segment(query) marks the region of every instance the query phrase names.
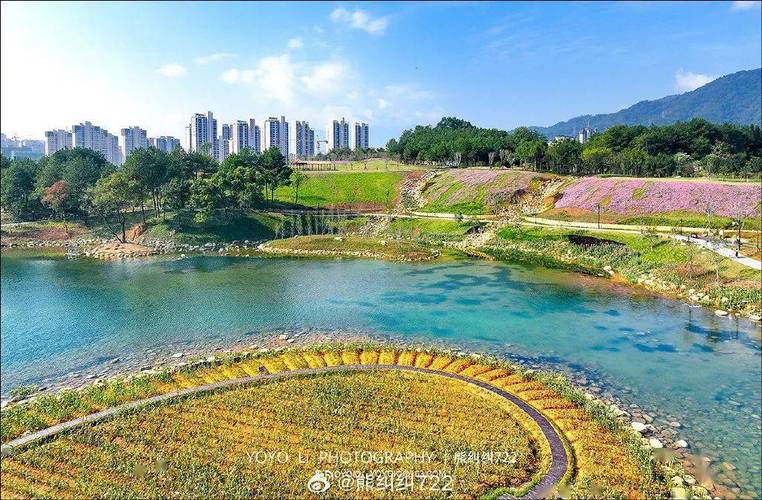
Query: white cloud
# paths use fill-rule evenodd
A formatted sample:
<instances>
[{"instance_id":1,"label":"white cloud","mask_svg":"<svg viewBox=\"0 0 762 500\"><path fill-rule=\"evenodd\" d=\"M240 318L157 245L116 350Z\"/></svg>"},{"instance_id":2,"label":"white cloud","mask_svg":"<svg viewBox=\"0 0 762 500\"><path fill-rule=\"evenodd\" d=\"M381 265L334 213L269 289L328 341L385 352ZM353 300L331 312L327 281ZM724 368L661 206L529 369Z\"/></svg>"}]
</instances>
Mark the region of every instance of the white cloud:
<instances>
[{"instance_id":1,"label":"white cloud","mask_svg":"<svg viewBox=\"0 0 762 500\"><path fill-rule=\"evenodd\" d=\"M304 44L301 38L297 37L289 38L287 46L290 49L294 49L292 50L303 48Z\"/></svg>"},{"instance_id":2,"label":"white cloud","mask_svg":"<svg viewBox=\"0 0 762 500\"><path fill-rule=\"evenodd\" d=\"M329 61L329 62L318 64L311 71L300 78L301 82L313 93L323 95L337 92L342 86L346 79L350 76L348 67L345 63L338 61Z\"/></svg>"},{"instance_id":3,"label":"white cloud","mask_svg":"<svg viewBox=\"0 0 762 500\"><path fill-rule=\"evenodd\" d=\"M170 63L172 64L167 64L157 69L156 71L164 76L172 78L181 76L185 75L187 71L185 67L177 63Z\"/></svg>"},{"instance_id":4,"label":"white cloud","mask_svg":"<svg viewBox=\"0 0 762 500\"><path fill-rule=\"evenodd\" d=\"M280 101L284 103L289 103L293 97L294 89L296 66L292 63L288 54L277 56L271 56L260 59L254 69L242 69L232 68L222 73L221 77L226 83L235 84L254 84L255 92L261 97L266 97Z\"/></svg>"},{"instance_id":5,"label":"white cloud","mask_svg":"<svg viewBox=\"0 0 762 500\"><path fill-rule=\"evenodd\" d=\"M735 11L755 9L759 9L762 2L758 1L734 1L731 6L731 10Z\"/></svg>"},{"instance_id":6,"label":"white cloud","mask_svg":"<svg viewBox=\"0 0 762 500\"><path fill-rule=\"evenodd\" d=\"M255 77L255 70L241 70L234 68L225 71L222 75L222 79L227 83L233 84L238 83L247 83L253 81Z\"/></svg>"},{"instance_id":7,"label":"white cloud","mask_svg":"<svg viewBox=\"0 0 762 500\"><path fill-rule=\"evenodd\" d=\"M363 30L372 35L382 34L386 29L388 25L388 17L372 17L368 12L357 9L352 12L340 7L331 12L330 18L333 22L348 24L351 28Z\"/></svg>"},{"instance_id":8,"label":"white cloud","mask_svg":"<svg viewBox=\"0 0 762 500\"><path fill-rule=\"evenodd\" d=\"M226 59L233 58L238 55L231 53L219 52L221 53L216 53L197 57L195 60L195 63L201 65L206 65L210 63Z\"/></svg>"},{"instance_id":9,"label":"white cloud","mask_svg":"<svg viewBox=\"0 0 762 500\"><path fill-rule=\"evenodd\" d=\"M377 102L378 109L380 110L384 110L388 106L388 102L384 99L383 98L379 98Z\"/></svg>"},{"instance_id":10,"label":"white cloud","mask_svg":"<svg viewBox=\"0 0 762 500\"><path fill-rule=\"evenodd\" d=\"M681 92L685 92L694 90L716 79L716 76L709 75L690 72L686 72L681 67L675 74L675 85L677 90Z\"/></svg>"}]
</instances>

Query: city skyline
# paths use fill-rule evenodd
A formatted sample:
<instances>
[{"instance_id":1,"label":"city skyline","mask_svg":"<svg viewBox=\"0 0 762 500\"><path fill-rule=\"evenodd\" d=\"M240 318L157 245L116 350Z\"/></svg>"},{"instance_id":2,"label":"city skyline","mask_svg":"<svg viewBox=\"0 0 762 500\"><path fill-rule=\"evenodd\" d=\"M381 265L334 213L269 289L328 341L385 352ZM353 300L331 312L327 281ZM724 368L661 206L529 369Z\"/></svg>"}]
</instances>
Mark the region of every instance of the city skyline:
<instances>
[{"instance_id":1,"label":"city skyline","mask_svg":"<svg viewBox=\"0 0 762 500\"><path fill-rule=\"evenodd\" d=\"M522 125L546 125L581 114L615 111L639 101L687 91L724 74L760 66L760 2L619 4L560 3L541 6L521 2L506 4L350 4L328 3L296 4L189 4L179 10L176 4L2 4L2 121L5 134L42 139L44 132L88 120L115 131L136 122L156 136L181 135L190 109L215 109L222 117L287 115L321 125L343 115L349 121L374 123L370 146L381 146L415 124L433 124L443 116L459 116L481 126L509 129ZM444 64L432 64L448 54ZM121 20L134 19L128 28ZM60 97L43 99L49 93Z\"/></svg>"},{"instance_id":2,"label":"city skyline","mask_svg":"<svg viewBox=\"0 0 762 500\"><path fill-rule=\"evenodd\" d=\"M262 127L256 124L256 118L240 119L219 123L212 110L205 113L193 113L180 138L170 135L154 137L149 135L147 130L138 125L122 127L118 136L88 120L65 129L46 130L42 140L9 136L3 132L3 141L16 141L21 149L32 143L40 143L44 154L50 155L61 149L84 147L103 153L107 161L120 166L135 149L151 147L167 151L180 147L190 152L205 152L221 163L231 154L238 153L245 148L250 148L259 153L270 147L277 147L285 157L312 158L320 151L319 142L325 142L327 147L326 153L334 149L369 149L369 125L365 122L348 122L344 119L331 121L334 127L341 123L341 139L337 141L321 139L306 120L295 120L291 123L284 116L267 118ZM326 137L332 137L330 123L326 132ZM23 150L18 154L26 154Z\"/></svg>"}]
</instances>

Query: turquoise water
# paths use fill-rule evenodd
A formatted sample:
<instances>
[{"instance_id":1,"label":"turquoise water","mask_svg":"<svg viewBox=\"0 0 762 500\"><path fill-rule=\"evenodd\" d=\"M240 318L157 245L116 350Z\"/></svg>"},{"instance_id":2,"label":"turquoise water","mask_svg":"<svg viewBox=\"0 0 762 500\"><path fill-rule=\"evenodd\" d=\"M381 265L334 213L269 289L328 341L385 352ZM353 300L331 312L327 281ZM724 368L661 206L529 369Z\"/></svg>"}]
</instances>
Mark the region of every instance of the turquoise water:
<instances>
[{"instance_id":1,"label":"turquoise water","mask_svg":"<svg viewBox=\"0 0 762 500\"><path fill-rule=\"evenodd\" d=\"M761 375L759 327L748 321L716 317L711 311L691 308L680 302L638 294L603 280L562 272L497 263L465 262L430 264L402 264L357 260L344 261L197 257L180 260L161 259L104 263L60 259L2 256L2 390L83 369L111 358L171 343L235 339L255 331L304 328L353 329L398 335L411 340L439 340L485 351L508 352L566 367L600 373L614 390L622 390L641 405L677 417L683 425L680 434L699 451L736 464L739 482L759 492Z\"/></svg>"}]
</instances>

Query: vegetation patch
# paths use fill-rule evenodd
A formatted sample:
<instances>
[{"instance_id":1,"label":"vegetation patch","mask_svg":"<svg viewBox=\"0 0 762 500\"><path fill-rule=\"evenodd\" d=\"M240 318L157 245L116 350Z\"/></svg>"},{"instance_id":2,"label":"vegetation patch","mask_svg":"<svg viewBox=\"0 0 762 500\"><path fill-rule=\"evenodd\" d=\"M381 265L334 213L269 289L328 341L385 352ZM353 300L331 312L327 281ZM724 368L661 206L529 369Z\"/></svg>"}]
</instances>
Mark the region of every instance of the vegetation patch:
<instances>
[{"instance_id":1,"label":"vegetation patch","mask_svg":"<svg viewBox=\"0 0 762 500\"><path fill-rule=\"evenodd\" d=\"M686 244L653 234L638 234L615 232L596 232L594 237L583 231L543 228L508 228L498 231L499 240L485 251L501 259L518 261L597 274L618 274L629 282L680 297L691 298L690 290L702 290L702 304L758 314L762 298L759 283L762 279L762 273L691 244Z\"/></svg>"},{"instance_id":2,"label":"vegetation patch","mask_svg":"<svg viewBox=\"0 0 762 500\"><path fill-rule=\"evenodd\" d=\"M500 486L512 486L516 495L548 468L548 445L525 415L482 391L448 379L388 372L350 373L341 372L201 395L159 406L143 408L17 451L2 461L2 489L5 496L166 496L177 490L184 496L222 495L227 496L304 496L306 481L319 464L281 464L253 467L246 452L261 450L344 450L356 446L368 450L456 450L463 446L477 450L511 447L521 455L510 468L481 465L475 473L462 466L454 470L455 488L465 496L480 496ZM556 376L538 375L497 360L457 356L446 352L366 345L328 345L261 355L237 354L223 360L193 362L184 369L101 383L81 390L39 397L25 404L14 404L1 413L3 442L30 431L123 402L219 381L257 375L262 368L273 374L301 368L355 364L399 364L460 374L512 393L548 417L565 439L572 466L562 489L568 496L647 497L665 493L654 479L653 460L633 432L625 430L609 407L587 398ZM431 469L442 469L436 462Z\"/></svg>"},{"instance_id":3,"label":"vegetation patch","mask_svg":"<svg viewBox=\"0 0 762 500\"><path fill-rule=\"evenodd\" d=\"M336 257L361 257L400 261L415 261L430 260L439 256L440 252L423 243L410 240L383 239L353 235L346 236L304 236L270 241L261 248L265 252L284 255Z\"/></svg>"},{"instance_id":4,"label":"vegetation patch","mask_svg":"<svg viewBox=\"0 0 762 500\"><path fill-rule=\"evenodd\" d=\"M436 177L426 188L422 194L426 202L422 210L429 212L460 213L468 215L475 215L488 213L518 202L528 193L540 190L544 181L549 176L532 172L518 171L471 169L453 169Z\"/></svg>"},{"instance_id":5,"label":"vegetation patch","mask_svg":"<svg viewBox=\"0 0 762 500\"><path fill-rule=\"evenodd\" d=\"M297 190L294 184L279 187L275 192L275 200L285 204L297 205L314 208L347 208L380 209L390 208L395 205L399 195L399 184L406 174L402 172L316 172L307 174L306 178L299 187L297 197Z\"/></svg>"}]
</instances>

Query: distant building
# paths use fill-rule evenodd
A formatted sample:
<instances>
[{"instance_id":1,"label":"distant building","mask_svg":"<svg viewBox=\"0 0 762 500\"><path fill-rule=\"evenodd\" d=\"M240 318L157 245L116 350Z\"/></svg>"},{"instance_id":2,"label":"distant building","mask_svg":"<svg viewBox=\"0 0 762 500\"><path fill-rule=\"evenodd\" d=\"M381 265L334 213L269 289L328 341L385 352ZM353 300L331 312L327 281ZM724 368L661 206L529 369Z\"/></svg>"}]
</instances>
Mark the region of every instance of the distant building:
<instances>
[{"instance_id":1,"label":"distant building","mask_svg":"<svg viewBox=\"0 0 762 500\"><path fill-rule=\"evenodd\" d=\"M231 148L230 140L231 138L231 125L227 124L223 124L221 128L221 132L220 136L217 141L217 159L220 163L224 161L231 152L230 148Z\"/></svg>"},{"instance_id":2,"label":"distant building","mask_svg":"<svg viewBox=\"0 0 762 500\"><path fill-rule=\"evenodd\" d=\"M230 143L231 141L230 153L238 153L244 149L250 147L250 137L249 122L244 120L237 120L235 123L231 124L231 136Z\"/></svg>"},{"instance_id":3,"label":"distant building","mask_svg":"<svg viewBox=\"0 0 762 500\"><path fill-rule=\"evenodd\" d=\"M58 130L45 131L45 154L50 155L61 149L68 149L72 148L72 135L69 131L58 129Z\"/></svg>"},{"instance_id":4,"label":"distant building","mask_svg":"<svg viewBox=\"0 0 762 500\"><path fill-rule=\"evenodd\" d=\"M289 126L283 115L278 119L274 117L270 117L266 120L264 125L265 133L265 150L275 146L280 149L282 155L287 158L289 154Z\"/></svg>"},{"instance_id":5,"label":"distant building","mask_svg":"<svg viewBox=\"0 0 762 500\"><path fill-rule=\"evenodd\" d=\"M121 155L124 160L136 149L146 149L148 145L147 131L137 126L130 127L121 129Z\"/></svg>"},{"instance_id":6,"label":"distant building","mask_svg":"<svg viewBox=\"0 0 762 500\"><path fill-rule=\"evenodd\" d=\"M0 152L4 157L12 159L21 159L23 158L35 160L41 158L45 153L45 147L46 143L44 141L28 139L23 139L16 137L9 138L4 134L2 134L2 144Z\"/></svg>"},{"instance_id":7,"label":"distant building","mask_svg":"<svg viewBox=\"0 0 762 500\"><path fill-rule=\"evenodd\" d=\"M248 126L249 134L248 143L250 148L252 148L256 153L261 153L262 149L261 134L261 129L256 123L255 119L251 118L249 121L249 128Z\"/></svg>"},{"instance_id":8,"label":"distant building","mask_svg":"<svg viewBox=\"0 0 762 500\"><path fill-rule=\"evenodd\" d=\"M348 149L350 146L349 125L343 117L340 121L334 120L332 122L327 128L327 139L328 143L327 146L329 151L336 149Z\"/></svg>"},{"instance_id":9,"label":"distant building","mask_svg":"<svg viewBox=\"0 0 762 500\"><path fill-rule=\"evenodd\" d=\"M119 166L122 162L122 155L119 146L119 141L117 136L111 134L106 130L87 121L72 127L72 146L75 148L85 148L102 153L108 162Z\"/></svg>"},{"instance_id":10,"label":"distant building","mask_svg":"<svg viewBox=\"0 0 762 500\"><path fill-rule=\"evenodd\" d=\"M352 149L369 149L369 128L367 123L361 122L354 122L352 130L351 145Z\"/></svg>"},{"instance_id":11,"label":"distant building","mask_svg":"<svg viewBox=\"0 0 762 500\"><path fill-rule=\"evenodd\" d=\"M578 134L578 140L581 144L585 144L597 131L588 127L584 127L586 128L581 129Z\"/></svg>"},{"instance_id":12,"label":"distant building","mask_svg":"<svg viewBox=\"0 0 762 500\"><path fill-rule=\"evenodd\" d=\"M210 156L217 158L219 154L219 146L217 140L217 123L213 116L212 112L208 110L207 114L196 113L191 117L191 121L187 129L189 145L189 151L194 152L205 152Z\"/></svg>"},{"instance_id":13,"label":"distant building","mask_svg":"<svg viewBox=\"0 0 762 500\"><path fill-rule=\"evenodd\" d=\"M315 156L315 135L314 130L310 127L308 122L304 121L296 121L294 131L294 146L293 151L296 158L303 159L311 158Z\"/></svg>"},{"instance_id":14,"label":"distant building","mask_svg":"<svg viewBox=\"0 0 762 500\"><path fill-rule=\"evenodd\" d=\"M180 147L180 140L174 137L170 136L162 136L154 138L149 138L149 145L163 151L170 152Z\"/></svg>"}]
</instances>

